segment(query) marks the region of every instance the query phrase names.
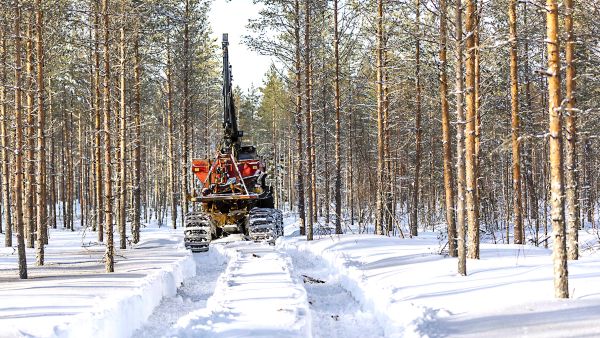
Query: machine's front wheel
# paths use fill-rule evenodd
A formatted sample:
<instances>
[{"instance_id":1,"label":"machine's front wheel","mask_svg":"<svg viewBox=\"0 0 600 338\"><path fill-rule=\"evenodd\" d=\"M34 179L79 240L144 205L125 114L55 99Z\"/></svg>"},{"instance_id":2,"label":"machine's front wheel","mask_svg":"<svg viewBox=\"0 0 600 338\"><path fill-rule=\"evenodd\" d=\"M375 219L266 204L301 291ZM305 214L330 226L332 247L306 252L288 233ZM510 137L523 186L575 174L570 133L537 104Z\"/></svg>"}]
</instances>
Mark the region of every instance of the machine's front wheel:
<instances>
[{"instance_id":1,"label":"machine's front wheel","mask_svg":"<svg viewBox=\"0 0 600 338\"><path fill-rule=\"evenodd\" d=\"M216 236L216 227L212 218L209 214L202 212L190 212L184 216L184 239L185 247L195 252L207 251L211 240Z\"/></svg>"}]
</instances>

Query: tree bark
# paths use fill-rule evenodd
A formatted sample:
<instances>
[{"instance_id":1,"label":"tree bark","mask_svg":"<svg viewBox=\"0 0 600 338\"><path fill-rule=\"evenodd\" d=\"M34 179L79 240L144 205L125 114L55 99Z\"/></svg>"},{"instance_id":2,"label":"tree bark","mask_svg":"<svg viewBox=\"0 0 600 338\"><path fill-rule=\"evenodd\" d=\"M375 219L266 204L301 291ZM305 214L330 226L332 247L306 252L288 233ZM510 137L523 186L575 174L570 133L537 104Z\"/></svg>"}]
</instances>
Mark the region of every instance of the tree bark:
<instances>
[{"instance_id":1,"label":"tree bark","mask_svg":"<svg viewBox=\"0 0 600 338\"><path fill-rule=\"evenodd\" d=\"M567 211L567 249L568 259L573 260L577 260L579 255L578 240L578 232L581 226L580 217L579 192L578 180L577 149L577 119L576 100L575 96L576 86L575 75L576 77L575 62L575 55L574 51L575 39L573 29L573 0L565 0L565 29L567 34L567 38L565 50L566 66L566 93L567 107L566 130L565 135L566 139L565 150L566 195Z\"/></svg>"},{"instance_id":2,"label":"tree bark","mask_svg":"<svg viewBox=\"0 0 600 338\"><path fill-rule=\"evenodd\" d=\"M446 217L449 250L449 254L452 258L457 256L456 229L456 224L454 214L454 199L453 180L450 127L449 116L448 92L447 59L447 7L446 0L440 0L440 49L439 53L440 63L440 91L443 145L444 157L444 185L445 195Z\"/></svg>"},{"instance_id":3,"label":"tree bark","mask_svg":"<svg viewBox=\"0 0 600 338\"><path fill-rule=\"evenodd\" d=\"M44 253L45 235L47 231L46 196L46 187L47 183L46 176L45 126L44 91L44 60L43 29L43 14L41 6L41 0L36 0L36 34L37 72L37 93L38 109L37 132L38 162L37 175L37 213L36 217L37 223L37 242L36 265L40 266L44 265Z\"/></svg>"},{"instance_id":4,"label":"tree bark","mask_svg":"<svg viewBox=\"0 0 600 338\"><path fill-rule=\"evenodd\" d=\"M466 114L465 166L466 188L466 201L468 221L469 244L468 247L468 257L472 259L479 259L479 205L477 193L477 168L475 146L476 119L475 94L475 46L474 42L475 20L475 11L474 0L468 0L466 12L466 29L468 34L466 43L467 49L466 72Z\"/></svg>"},{"instance_id":5,"label":"tree bark","mask_svg":"<svg viewBox=\"0 0 600 338\"><path fill-rule=\"evenodd\" d=\"M294 6L295 10L295 25L294 29L295 45L295 81L296 89L295 112L297 135L296 139L298 156L297 167L296 171L297 177L296 187L298 198L298 211L300 222L300 235L306 235L306 222L305 207L304 184L304 178L303 157L304 151L303 142L302 109L301 69L301 58L300 35L300 7L299 0L295 0Z\"/></svg>"},{"instance_id":6,"label":"tree bark","mask_svg":"<svg viewBox=\"0 0 600 338\"><path fill-rule=\"evenodd\" d=\"M26 81L26 106L27 110L26 121L26 133L25 137L26 149L26 158L24 168L26 174L24 198L24 216L26 231L26 244L28 248L34 248L35 236L35 228L34 193L35 189L34 172L34 162L35 158L34 147L35 127L34 108L33 71L34 67L33 52L32 25L32 18L30 17L27 24L26 43L26 71L25 75Z\"/></svg>"},{"instance_id":7,"label":"tree bark","mask_svg":"<svg viewBox=\"0 0 600 338\"><path fill-rule=\"evenodd\" d=\"M565 232L564 187L562 148L562 121L560 74L560 53L558 33L558 5L556 0L547 0L546 5L547 42L548 68L549 128L551 192L551 218L553 233L554 288L556 298L569 298L566 243Z\"/></svg>"},{"instance_id":8,"label":"tree bark","mask_svg":"<svg viewBox=\"0 0 600 338\"><path fill-rule=\"evenodd\" d=\"M133 210L132 229L133 243L138 243L140 238L141 199L141 188L140 184L141 170L141 70L139 50L139 28L136 23L134 46L134 89L135 93L134 108L134 114L135 134L133 156L133 185L132 189L133 199Z\"/></svg>"},{"instance_id":9,"label":"tree bark","mask_svg":"<svg viewBox=\"0 0 600 338\"><path fill-rule=\"evenodd\" d=\"M168 147L169 158L168 156L169 187L168 189L171 207L171 227L176 230L177 210L177 201L175 196L176 192L175 169L174 135L173 132L173 119L172 96L172 69L171 50L170 41L168 38L167 43L167 59L166 72L167 112Z\"/></svg>"},{"instance_id":10,"label":"tree bark","mask_svg":"<svg viewBox=\"0 0 600 338\"><path fill-rule=\"evenodd\" d=\"M411 221L410 230L410 236L418 236L418 215L419 203L420 181L420 173L422 145L421 114L422 103L421 102L421 92L420 55L421 51L420 46L420 0L416 0L415 37L416 35L415 60L415 65L416 93L415 122L416 143L415 158L414 181L413 188Z\"/></svg>"},{"instance_id":11,"label":"tree bark","mask_svg":"<svg viewBox=\"0 0 600 338\"><path fill-rule=\"evenodd\" d=\"M313 159L314 147L313 143L314 139L313 124L313 114L311 105L312 87L311 65L310 30L310 0L305 0L305 38L304 42L305 46L305 58L304 62L305 70L305 89L307 136L307 151L308 165L307 165L310 189L308 199L308 213L307 240L313 240L313 228L316 211L316 206L313 186L315 185L314 178L314 164Z\"/></svg>"},{"instance_id":12,"label":"tree bark","mask_svg":"<svg viewBox=\"0 0 600 338\"><path fill-rule=\"evenodd\" d=\"M517 0L510 0L508 8L510 55L510 68L511 90L511 118L512 140L512 160L513 182L513 200L514 222L514 244L524 244L524 233L523 229L521 180L520 141L519 93L518 70L517 40L516 13L516 6Z\"/></svg>"},{"instance_id":13,"label":"tree bark","mask_svg":"<svg viewBox=\"0 0 600 338\"><path fill-rule=\"evenodd\" d=\"M378 132L377 151L378 156L377 167L377 184L376 207L376 217L375 234L379 235L383 235L384 210L384 193L385 189L384 176L385 163L384 152L384 121L383 112L384 108L383 95L383 0L378 0L377 25L377 38L376 63L377 81L376 85L377 103L377 128Z\"/></svg>"},{"instance_id":14,"label":"tree bark","mask_svg":"<svg viewBox=\"0 0 600 338\"><path fill-rule=\"evenodd\" d=\"M25 246L23 214L23 201L22 197L23 179L23 134L22 111L22 99L21 76L22 71L21 60L21 33L20 29L21 21L21 6L18 0L15 0L14 7L15 59L15 129L15 147L14 172L15 176L14 180L15 220L17 235L19 275L20 279L27 279L27 268Z\"/></svg>"},{"instance_id":15,"label":"tree bark","mask_svg":"<svg viewBox=\"0 0 600 338\"><path fill-rule=\"evenodd\" d=\"M125 0L121 0L121 10L122 20L120 29L119 50L120 72L119 84L120 102L119 108L120 112L118 121L120 122L119 131L119 163L118 167L119 171L118 196L118 227L121 249L126 249L126 211L127 207L126 203L127 179L126 157L127 153L126 140L127 142L126 121L127 117L126 110L126 52L125 29L126 20L124 19L126 9L125 4Z\"/></svg>"},{"instance_id":16,"label":"tree bark","mask_svg":"<svg viewBox=\"0 0 600 338\"><path fill-rule=\"evenodd\" d=\"M109 28L109 16L108 12L109 4L109 0L102 0L103 29L104 39L103 41L104 49L103 53L104 57L103 98L104 102L103 106L104 116L104 144L105 148L104 161L104 171L105 213L105 225L106 237L105 266L106 272L114 272L114 253L113 230L112 191L112 183L111 178L112 174L111 153L111 118L110 85L110 61Z\"/></svg>"},{"instance_id":17,"label":"tree bark","mask_svg":"<svg viewBox=\"0 0 600 338\"><path fill-rule=\"evenodd\" d=\"M457 57L455 68L457 123L457 132L456 136L457 142L457 154L456 158L457 164L457 198L456 211L458 255L458 273L462 275L467 275L466 264L466 238L465 215L465 149L464 145L465 139L464 135L465 125L465 119L463 107L463 52L462 41L463 37L462 22L462 1L457 1L455 6L456 20L455 26L456 32L456 38L455 49Z\"/></svg>"},{"instance_id":18,"label":"tree bark","mask_svg":"<svg viewBox=\"0 0 600 338\"><path fill-rule=\"evenodd\" d=\"M10 162L9 155L9 143L7 125L7 108L6 103L7 85L7 73L6 69L7 49L7 41L8 25L1 21L2 27L2 33L0 45L0 119L2 172L3 176L2 185L2 200L4 212L5 238L5 247L12 247L13 226L11 208L11 195L10 197L11 173L9 167Z\"/></svg>"},{"instance_id":19,"label":"tree bark","mask_svg":"<svg viewBox=\"0 0 600 338\"><path fill-rule=\"evenodd\" d=\"M104 237L104 206L103 183L103 178L101 154L102 132L102 122L100 104L101 104L100 81L100 54L99 45L100 41L99 10L97 0L90 0L94 3L92 5L94 12L94 69L95 73L94 78L94 107L95 141L94 145L95 157L95 180L96 208L96 217L98 241L103 243Z\"/></svg>"},{"instance_id":20,"label":"tree bark","mask_svg":"<svg viewBox=\"0 0 600 338\"><path fill-rule=\"evenodd\" d=\"M189 212L188 195L188 176L189 130L189 114L190 102L189 85L190 65L189 28L190 12L191 14L190 4L189 0L185 0L184 26L183 47L184 68L183 79L183 106L182 129L183 133L181 143L182 141L182 164L182 172L181 195L182 211L184 215Z\"/></svg>"},{"instance_id":21,"label":"tree bark","mask_svg":"<svg viewBox=\"0 0 600 338\"><path fill-rule=\"evenodd\" d=\"M336 114L335 127L336 125L335 134L335 171L335 211L336 215L335 226L335 230L336 234L342 234L341 221L342 214L341 179L342 172L341 169L341 138L340 89L340 84L339 75L340 71L339 58L339 42L338 19L338 0L334 0L334 47L335 69L335 78L334 82L335 90L335 108Z\"/></svg>"}]
</instances>

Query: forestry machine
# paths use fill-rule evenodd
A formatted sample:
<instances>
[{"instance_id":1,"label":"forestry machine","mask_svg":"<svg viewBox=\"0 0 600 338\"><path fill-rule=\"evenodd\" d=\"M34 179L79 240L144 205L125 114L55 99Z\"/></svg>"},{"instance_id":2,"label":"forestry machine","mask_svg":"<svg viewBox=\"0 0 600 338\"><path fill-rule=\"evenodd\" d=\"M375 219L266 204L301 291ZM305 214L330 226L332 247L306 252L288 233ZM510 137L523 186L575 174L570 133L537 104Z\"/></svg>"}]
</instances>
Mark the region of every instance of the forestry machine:
<instances>
[{"instance_id":1,"label":"forestry machine","mask_svg":"<svg viewBox=\"0 0 600 338\"><path fill-rule=\"evenodd\" d=\"M241 140L243 133L238 127L232 87L232 78L228 52L228 34L223 34L222 46L223 50L223 137L217 149L216 155L211 159L192 159L192 171L202 185L200 193L195 191L189 200L200 204L200 211L193 211L186 214L184 221L185 246L193 251L206 251L211 241L237 232L251 240L272 242L283 233L281 212L274 208L274 201L271 187L266 184L266 171L265 164L257 155L255 146L242 144Z\"/></svg>"}]
</instances>

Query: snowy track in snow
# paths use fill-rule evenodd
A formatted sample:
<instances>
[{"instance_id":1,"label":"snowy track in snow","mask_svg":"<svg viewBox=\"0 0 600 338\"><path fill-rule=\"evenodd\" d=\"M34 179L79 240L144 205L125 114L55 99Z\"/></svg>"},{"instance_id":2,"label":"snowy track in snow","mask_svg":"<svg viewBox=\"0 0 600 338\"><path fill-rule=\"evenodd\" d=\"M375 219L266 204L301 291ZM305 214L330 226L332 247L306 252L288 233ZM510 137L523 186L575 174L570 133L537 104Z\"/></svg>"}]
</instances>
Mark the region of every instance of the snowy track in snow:
<instances>
[{"instance_id":1,"label":"snowy track in snow","mask_svg":"<svg viewBox=\"0 0 600 338\"><path fill-rule=\"evenodd\" d=\"M372 313L364 312L361 306L351 294L341 286L337 275L333 274L331 269L322 264L318 264L314 259L290 251L293 263L295 277L304 282L304 286L307 292L310 306L312 321L312 337L334 338L373 337L384 337L383 329L379 326L376 318Z\"/></svg>"},{"instance_id":2,"label":"snowy track in snow","mask_svg":"<svg viewBox=\"0 0 600 338\"><path fill-rule=\"evenodd\" d=\"M196 276L189 278L184 281L174 297L165 298L155 310L143 327L136 331L133 336L134 338L151 337L162 337L168 334L172 327L177 321L181 317L195 310L206 308L208 298L213 294L218 277L226 267L226 263L224 259L211 255L207 252L193 254L196 265Z\"/></svg>"},{"instance_id":3,"label":"snowy track in snow","mask_svg":"<svg viewBox=\"0 0 600 338\"><path fill-rule=\"evenodd\" d=\"M306 290L291 276L291 260L270 245L239 241L230 243L211 243L210 254L230 258L227 267L217 280L214 294L206 301L206 307L193 311L179 319L167 336L173 337L310 337L310 320Z\"/></svg>"}]
</instances>

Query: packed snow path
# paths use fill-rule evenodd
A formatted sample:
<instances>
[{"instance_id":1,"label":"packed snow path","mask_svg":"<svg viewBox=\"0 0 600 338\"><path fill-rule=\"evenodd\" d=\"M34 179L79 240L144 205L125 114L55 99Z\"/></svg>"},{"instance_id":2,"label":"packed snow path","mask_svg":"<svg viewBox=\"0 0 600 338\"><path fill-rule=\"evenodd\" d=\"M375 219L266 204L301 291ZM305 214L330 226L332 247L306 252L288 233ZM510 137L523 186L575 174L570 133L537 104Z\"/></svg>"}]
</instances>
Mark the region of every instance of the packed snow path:
<instances>
[{"instance_id":1,"label":"packed snow path","mask_svg":"<svg viewBox=\"0 0 600 338\"><path fill-rule=\"evenodd\" d=\"M364 311L353 295L341 286L338 275L330 268L314 257L300 254L291 250L289 253L292 258L295 277L304 282L304 287L307 291L311 314L312 324L312 336L326 338L377 337L383 337L384 333L377 320L373 314Z\"/></svg>"},{"instance_id":2,"label":"packed snow path","mask_svg":"<svg viewBox=\"0 0 600 338\"><path fill-rule=\"evenodd\" d=\"M220 254L230 259L226 269L218 279L214 293L207 301L207 306L180 318L168 336L175 337L306 337L310 335L310 318L306 293L302 285L292 277L290 260L270 245L242 241L223 244L211 244L211 252ZM204 272L199 270L199 274Z\"/></svg>"},{"instance_id":3,"label":"packed snow path","mask_svg":"<svg viewBox=\"0 0 600 338\"><path fill-rule=\"evenodd\" d=\"M216 255L211 255L207 252L193 254L196 265L196 276L184 280L181 287L177 290L177 294L173 297L164 298L161 303L155 310L143 327L137 330L133 336L134 338L149 337L162 337L168 334L172 327L177 321L181 317L195 310L206 308L208 298L214 293L217 280L219 276L225 268L227 262Z\"/></svg>"}]
</instances>

